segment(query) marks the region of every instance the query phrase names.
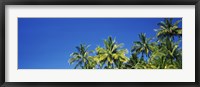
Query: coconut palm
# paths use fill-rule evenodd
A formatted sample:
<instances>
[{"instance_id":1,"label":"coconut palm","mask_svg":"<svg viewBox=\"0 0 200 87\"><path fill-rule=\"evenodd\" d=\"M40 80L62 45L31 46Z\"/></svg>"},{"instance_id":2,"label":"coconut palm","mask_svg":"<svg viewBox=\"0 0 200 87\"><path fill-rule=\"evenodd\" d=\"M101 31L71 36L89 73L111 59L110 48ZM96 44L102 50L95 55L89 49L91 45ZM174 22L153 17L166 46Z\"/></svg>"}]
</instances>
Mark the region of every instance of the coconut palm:
<instances>
[{"instance_id":1,"label":"coconut palm","mask_svg":"<svg viewBox=\"0 0 200 87\"><path fill-rule=\"evenodd\" d=\"M133 67L132 65L132 68L137 69L147 69L147 65L148 63L143 59L145 58L141 58L139 59L138 57L137 62Z\"/></svg>"},{"instance_id":2,"label":"coconut palm","mask_svg":"<svg viewBox=\"0 0 200 87\"><path fill-rule=\"evenodd\" d=\"M134 66L138 63L139 59L138 61L139 58L138 58L136 53L133 53L126 64L125 65L126 68L129 69L134 69L135 67Z\"/></svg>"},{"instance_id":3,"label":"coconut palm","mask_svg":"<svg viewBox=\"0 0 200 87\"><path fill-rule=\"evenodd\" d=\"M117 44L117 42L110 37L109 36L107 40L104 40L104 48L103 48L99 46L96 49L97 54L96 59L97 57L98 65L99 63L102 69L102 66L106 66L104 68L110 69L113 68L121 68L122 66L121 67L122 63L123 63L127 62L128 58L124 55L128 52L127 51L126 49L122 49L122 44ZM107 65L104 65L105 64Z\"/></svg>"},{"instance_id":4,"label":"coconut palm","mask_svg":"<svg viewBox=\"0 0 200 87\"><path fill-rule=\"evenodd\" d=\"M71 57L68 62L71 64L76 63L75 68L74 66L75 69L78 68L86 69L91 68L88 64L90 64L89 57L90 59L92 58L88 55L92 52L89 52L88 49L89 45L79 44L81 45L76 47L77 51L78 52L75 52L70 55Z\"/></svg>"},{"instance_id":5,"label":"coconut palm","mask_svg":"<svg viewBox=\"0 0 200 87\"><path fill-rule=\"evenodd\" d=\"M133 43L136 45L133 46L131 51L133 52L140 53L142 54L141 58L144 58L144 54L146 54L147 57L149 57L151 53L151 51L150 46L151 48L150 43L151 38L146 38L146 34L142 33L138 35L140 36L139 37L140 41L137 41Z\"/></svg>"},{"instance_id":6,"label":"coconut palm","mask_svg":"<svg viewBox=\"0 0 200 87\"><path fill-rule=\"evenodd\" d=\"M88 59L88 63L86 65L88 69L92 69L96 68L97 62L95 60L94 56L89 56Z\"/></svg>"},{"instance_id":7,"label":"coconut palm","mask_svg":"<svg viewBox=\"0 0 200 87\"><path fill-rule=\"evenodd\" d=\"M164 68L166 64L166 58L167 54L166 56L167 50L165 46L160 46L157 44L153 46L152 47L152 54L148 60L148 63L151 65L155 66L156 68L153 69L164 69Z\"/></svg>"},{"instance_id":8,"label":"coconut palm","mask_svg":"<svg viewBox=\"0 0 200 87\"><path fill-rule=\"evenodd\" d=\"M179 64L182 59L182 51L181 50L183 49L179 48L179 42L181 41L175 42L171 41L173 40L167 39L166 40L166 41L161 44L165 45L162 47L165 47L167 51L166 55L167 53L167 59L170 59L170 63L173 64L175 60L179 62Z\"/></svg>"},{"instance_id":9,"label":"coconut palm","mask_svg":"<svg viewBox=\"0 0 200 87\"><path fill-rule=\"evenodd\" d=\"M137 55L139 55L135 52L133 53L132 54L129 60L125 65L126 68L129 69L145 69L146 65L146 60L145 62L144 58L138 58Z\"/></svg>"},{"instance_id":10,"label":"coconut palm","mask_svg":"<svg viewBox=\"0 0 200 87\"><path fill-rule=\"evenodd\" d=\"M180 36L178 37L182 36L182 28L179 28L178 25L181 21L181 20L176 21L173 25L172 20L174 19L170 18L169 19L167 18L165 19L163 20L165 21L161 21L161 22L157 24L160 26L160 29L156 30L157 32L157 37L161 40L167 37L171 39L174 39L174 36Z\"/></svg>"},{"instance_id":11,"label":"coconut palm","mask_svg":"<svg viewBox=\"0 0 200 87\"><path fill-rule=\"evenodd\" d=\"M181 48L178 47L179 42L174 43L176 42L174 42L170 39L165 39L165 41L161 42L162 43L156 46L153 46L152 54L150 58L149 59L149 63L150 63L160 69L171 68L180 68L178 69L182 68L182 55Z\"/></svg>"}]
</instances>

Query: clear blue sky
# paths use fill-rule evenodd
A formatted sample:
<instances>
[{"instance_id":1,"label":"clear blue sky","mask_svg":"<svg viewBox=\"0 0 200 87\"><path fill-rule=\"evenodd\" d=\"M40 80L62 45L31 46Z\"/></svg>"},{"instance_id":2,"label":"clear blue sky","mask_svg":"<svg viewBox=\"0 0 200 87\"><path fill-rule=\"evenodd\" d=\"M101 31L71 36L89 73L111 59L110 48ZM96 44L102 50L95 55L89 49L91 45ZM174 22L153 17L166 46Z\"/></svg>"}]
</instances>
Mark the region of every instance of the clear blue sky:
<instances>
[{"instance_id":1,"label":"clear blue sky","mask_svg":"<svg viewBox=\"0 0 200 87\"><path fill-rule=\"evenodd\" d=\"M94 50L98 45L103 46L103 40L109 36L116 37L117 43L124 43L124 48L127 48L129 50L129 54L126 56L130 56L130 50L133 45L133 41L139 40L138 34L142 33L146 33L147 37L153 37L157 33L153 30L160 28L156 24L163 20L163 18L18 18L18 69L60 69L73 68L74 66L70 66L68 62L71 53L76 51L75 47L82 43L86 44L91 45L89 50ZM180 18L175 18L174 21L182 19ZM183 25L180 23L180 28Z\"/></svg>"}]
</instances>

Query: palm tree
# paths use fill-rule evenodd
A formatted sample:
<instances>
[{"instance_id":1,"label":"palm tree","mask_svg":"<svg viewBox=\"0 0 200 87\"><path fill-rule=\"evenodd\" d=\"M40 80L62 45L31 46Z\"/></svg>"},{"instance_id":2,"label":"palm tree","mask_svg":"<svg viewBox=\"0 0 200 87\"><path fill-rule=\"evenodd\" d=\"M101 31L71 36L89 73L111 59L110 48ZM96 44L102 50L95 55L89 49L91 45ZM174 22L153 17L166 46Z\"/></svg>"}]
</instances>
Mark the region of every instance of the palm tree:
<instances>
[{"instance_id":1,"label":"palm tree","mask_svg":"<svg viewBox=\"0 0 200 87\"><path fill-rule=\"evenodd\" d=\"M122 44L117 44L117 42L110 37L109 36L107 40L104 40L104 48L103 48L99 46L96 49L97 54L96 58L98 58L97 61L98 59L98 63L102 69L104 67L102 66L106 66L104 68L110 69L113 68L121 68L122 66L121 67L122 63L123 63L127 62L128 58L124 55L128 52L127 51L126 49L120 49L122 48ZM105 63L107 65L104 65Z\"/></svg>"},{"instance_id":2,"label":"palm tree","mask_svg":"<svg viewBox=\"0 0 200 87\"><path fill-rule=\"evenodd\" d=\"M68 62L71 64L76 63L75 68L74 66L75 70L77 68L87 69L92 67L89 66L90 63L89 58L91 59L92 58L88 55L92 52L88 52L89 45L79 44L81 45L76 47L77 51L78 52L75 52L70 55L71 57Z\"/></svg>"},{"instance_id":3,"label":"palm tree","mask_svg":"<svg viewBox=\"0 0 200 87\"><path fill-rule=\"evenodd\" d=\"M177 68L181 69L182 67L182 55L181 48L178 47L179 41L175 43L170 39L165 39L165 41L162 41L161 44L156 44L158 45L153 46L152 54L150 58L149 59L149 63L150 63L160 69L173 68Z\"/></svg>"},{"instance_id":4,"label":"palm tree","mask_svg":"<svg viewBox=\"0 0 200 87\"><path fill-rule=\"evenodd\" d=\"M130 69L134 69L135 67L134 66L140 61L138 60L139 58L137 57L137 53L133 53L132 55L131 53L131 56L128 61L125 65L126 68Z\"/></svg>"},{"instance_id":5,"label":"palm tree","mask_svg":"<svg viewBox=\"0 0 200 87\"><path fill-rule=\"evenodd\" d=\"M149 57L151 53L151 51L150 46L151 48L150 43L151 38L146 38L146 34L142 33L138 35L140 36L139 37L140 41L137 41L133 43L136 45L133 46L131 51L134 52L139 53L137 54L141 53L142 54L141 58L144 58L144 54L146 54L147 57Z\"/></svg>"},{"instance_id":6,"label":"palm tree","mask_svg":"<svg viewBox=\"0 0 200 87\"><path fill-rule=\"evenodd\" d=\"M179 42L181 41L175 42L171 41L173 40L167 39L166 40L166 41L161 44L163 44L163 48L164 46L167 51L166 56L167 54L167 59L170 59L170 64L174 64L174 62L175 60L180 63L182 63L179 61L182 61L182 51L181 50L183 49L179 48Z\"/></svg>"},{"instance_id":7,"label":"palm tree","mask_svg":"<svg viewBox=\"0 0 200 87\"><path fill-rule=\"evenodd\" d=\"M160 26L160 29L156 30L157 32L157 37L161 40L162 40L167 37L170 39L174 39L174 36L180 36L178 37L182 36L182 28L178 28L178 24L182 21L180 20L176 21L173 25L172 20L174 19L170 18L169 19L167 18L165 19L163 20L165 21L161 21L161 22L157 24Z\"/></svg>"},{"instance_id":8,"label":"palm tree","mask_svg":"<svg viewBox=\"0 0 200 87\"><path fill-rule=\"evenodd\" d=\"M144 59L142 58L138 58L137 55L139 55L135 52L133 53L132 54L129 60L125 65L125 68L132 69L144 69L146 65L146 63Z\"/></svg>"},{"instance_id":9,"label":"palm tree","mask_svg":"<svg viewBox=\"0 0 200 87\"><path fill-rule=\"evenodd\" d=\"M148 63L151 65L155 66L156 68L153 69L164 69L164 68L166 64L166 58L167 54L166 56L167 51L166 47L162 45L163 46L159 46L158 43L154 43L154 44L151 49L152 49L152 53L149 59L148 58Z\"/></svg>"},{"instance_id":10,"label":"palm tree","mask_svg":"<svg viewBox=\"0 0 200 87\"><path fill-rule=\"evenodd\" d=\"M145 61L144 58L138 58L137 56L138 54L137 53L133 53L130 58L130 60L126 63L124 68L129 69L148 69L149 68L148 64L149 63Z\"/></svg>"},{"instance_id":11,"label":"palm tree","mask_svg":"<svg viewBox=\"0 0 200 87\"><path fill-rule=\"evenodd\" d=\"M95 61L95 57L93 56L89 56L88 58L88 62L86 66L87 66L88 69L92 69L96 68L97 62Z\"/></svg>"}]
</instances>

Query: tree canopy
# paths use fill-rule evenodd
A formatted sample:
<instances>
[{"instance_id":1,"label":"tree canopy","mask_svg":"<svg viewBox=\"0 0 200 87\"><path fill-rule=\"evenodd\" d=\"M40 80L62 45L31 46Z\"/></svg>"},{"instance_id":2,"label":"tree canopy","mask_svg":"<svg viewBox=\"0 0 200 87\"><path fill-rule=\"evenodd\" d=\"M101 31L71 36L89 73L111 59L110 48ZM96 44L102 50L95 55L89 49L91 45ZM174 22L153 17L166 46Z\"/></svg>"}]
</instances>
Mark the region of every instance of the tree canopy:
<instances>
[{"instance_id":1,"label":"tree canopy","mask_svg":"<svg viewBox=\"0 0 200 87\"><path fill-rule=\"evenodd\" d=\"M78 52L73 52L70 56L71 58L67 61L71 64L76 64L74 68L77 69L130 69L182 69L182 49L179 44L181 43L182 33L182 28L178 27L178 24L182 21L180 20L179 20L173 23L171 18L167 18L157 24L160 28L156 30L156 37L155 35L156 40L152 40L152 38L148 38L145 33L141 33L138 35L139 39L139 41L133 41L133 45L130 51L131 52L131 56L129 57L125 55L128 53L128 49L123 48L123 43L118 43L114 37L114 40L111 36L107 36L109 37L103 41L104 45L103 47L98 46L96 49L92 50L88 50L89 46L90 45L80 44L81 45L76 47L77 51Z\"/></svg>"}]
</instances>

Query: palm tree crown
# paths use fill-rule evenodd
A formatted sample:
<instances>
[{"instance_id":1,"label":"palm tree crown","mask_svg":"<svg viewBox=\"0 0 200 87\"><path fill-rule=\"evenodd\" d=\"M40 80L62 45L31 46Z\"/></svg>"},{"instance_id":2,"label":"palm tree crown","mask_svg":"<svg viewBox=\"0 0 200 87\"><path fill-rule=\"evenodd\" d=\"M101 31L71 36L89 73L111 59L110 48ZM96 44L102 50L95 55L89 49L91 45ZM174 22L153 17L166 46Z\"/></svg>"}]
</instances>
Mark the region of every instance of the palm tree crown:
<instances>
[{"instance_id":1,"label":"palm tree crown","mask_svg":"<svg viewBox=\"0 0 200 87\"><path fill-rule=\"evenodd\" d=\"M104 40L104 48L98 46L96 49L97 54L96 58L98 58L98 59L101 64L105 64L106 62L106 68L111 68L120 67L120 63L122 62L123 63L127 61L129 59L124 55L128 52L127 51L126 49L121 49L122 45L123 44L117 44L115 40L114 38L114 40L110 37L109 36L107 40Z\"/></svg>"},{"instance_id":2,"label":"palm tree crown","mask_svg":"<svg viewBox=\"0 0 200 87\"><path fill-rule=\"evenodd\" d=\"M90 56L89 57L89 53L90 53L92 52L88 52L89 45L79 44L81 45L76 47L77 51L78 52L75 52L70 55L72 57L69 59L69 63L71 64L75 62L77 63L75 67L75 68L79 68L77 67L82 68L88 68L87 64L88 64L89 61L88 60Z\"/></svg>"},{"instance_id":3,"label":"palm tree crown","mask_svg":"<svg viewBox=\"0 0 200 87\"><path fill-rule=\"evenodd\" d=\"M146 34L142 33L138 35L140 36L139 37L140 41L137 41L133 43L136 45L133 46L131 51L134 52L138 53L142 53L142 59L144 55L145 54L147 54L145 55L149 57L151 52L150 46L151 48L150 43L151 38L146 38Z\"/></svg>"},{"instance_id":4,"label":"palm tree crown","mask_svg":"<svg viewBox=\"0 0 200 87\"><path fill-rule=\"evenodd\" d=\"M164 21L162 21L159 23L158 24L160 27L161 28L157 30L157 37L161 39L159 40L161 40L167 37L170 38L172 38L173 40L174 36L178 36L180 36L178 37L182 36L182 28L178 28L178 24L182 21L180 20L176 21L173 25L172 21L173 19L172 18L168 19L166 19L168 18L164 19Z\"/></svg>"}]
</instances>

